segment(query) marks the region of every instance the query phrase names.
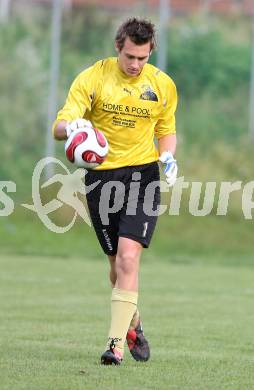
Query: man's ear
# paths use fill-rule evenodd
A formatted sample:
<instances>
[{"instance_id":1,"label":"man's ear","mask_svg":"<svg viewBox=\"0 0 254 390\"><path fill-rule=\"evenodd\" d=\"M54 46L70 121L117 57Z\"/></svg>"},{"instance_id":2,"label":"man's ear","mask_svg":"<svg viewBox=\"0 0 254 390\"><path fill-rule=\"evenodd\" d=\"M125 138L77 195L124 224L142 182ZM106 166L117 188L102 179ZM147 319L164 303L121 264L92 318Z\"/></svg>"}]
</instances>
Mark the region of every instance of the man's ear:
<instances>
[{"instance_id":1,"label":"man's ear","mask_svg":"<svg viewBox=\"0 0 254 390\"><path fill-rule=\"evenodd\" d=\"M115 44L115 49L118 54L120 53L120 51L116 43Z\"/></svg>"}]
</instances>

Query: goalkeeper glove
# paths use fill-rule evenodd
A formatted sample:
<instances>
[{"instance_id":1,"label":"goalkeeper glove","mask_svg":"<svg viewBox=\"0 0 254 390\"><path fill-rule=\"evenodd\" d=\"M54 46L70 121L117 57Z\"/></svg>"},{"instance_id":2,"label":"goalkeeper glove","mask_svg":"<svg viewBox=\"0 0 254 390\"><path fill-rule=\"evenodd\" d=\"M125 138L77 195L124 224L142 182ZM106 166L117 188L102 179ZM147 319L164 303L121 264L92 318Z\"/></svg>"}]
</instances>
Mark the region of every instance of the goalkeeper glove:
<instances>
[{"instance_id":1,"label":"goalkeeper glove","mask_svg":"<svg viewBox=\"0 0 254 390\"><path fill-rule=\"evenodd\" d=\"M90 121L86 120L82 118L79 118L77 119L67 123L66 127L65 128L66 133L67 137L67 139L70 135L72 131L87 127L93 127Z\"/></svg>"},{"instance_id":2,"label":"goalkeeper glove","mask_svg":"<svg viewBox=\"0 0 254 390\"><path fill-rule=\"evenodd\" d=\"M164 171L166 177L166 181L169 187L173 186L175 184L177 177L177 173L178 169L176 161L170 151L164 151L159 158L159 161L166 165Z\"/></svg>"}]
</instances>

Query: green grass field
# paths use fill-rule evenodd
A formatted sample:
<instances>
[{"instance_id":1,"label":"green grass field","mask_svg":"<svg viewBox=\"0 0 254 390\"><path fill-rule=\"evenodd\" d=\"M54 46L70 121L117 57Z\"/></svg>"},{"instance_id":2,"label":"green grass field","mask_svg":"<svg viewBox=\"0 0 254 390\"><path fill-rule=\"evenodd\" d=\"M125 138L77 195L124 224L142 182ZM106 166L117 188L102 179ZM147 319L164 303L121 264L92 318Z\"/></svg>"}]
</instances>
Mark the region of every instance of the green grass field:
<instances>
[{"instance_id":1,"label":"green grass field","mask_svg":"<svg viewBox=\"0 0 254 390\"><path fill-rule=\"evenodd\" d=\"M107 279L107 262L98 258L82 258L62 259L54 257L2 255L0 257L0 311L1 315L0 328L0 389L62 390L67 389L168 389L191 390L218 389L241 390L254 389L254 350L253 327L254 270L252 266L227 265L225 258L224 265L198 262L190 258L184 263L160 261L145 254L142 261L140 304L146 334L151 344L151 360L146 363L135 363L126 349L124 363L119 367L104 367L99 365L99 359L105 343L109 321L109 306L110 288Z\"/></svg>"}]
</instances>

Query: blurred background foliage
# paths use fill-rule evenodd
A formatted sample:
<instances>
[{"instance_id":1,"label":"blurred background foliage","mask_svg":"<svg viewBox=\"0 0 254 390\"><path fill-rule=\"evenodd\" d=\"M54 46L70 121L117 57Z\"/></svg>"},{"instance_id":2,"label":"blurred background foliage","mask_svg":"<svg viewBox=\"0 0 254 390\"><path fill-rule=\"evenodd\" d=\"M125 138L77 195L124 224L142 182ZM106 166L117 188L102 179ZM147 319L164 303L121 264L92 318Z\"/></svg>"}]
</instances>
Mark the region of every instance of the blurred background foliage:
<instances>
[{"instance_id":1,"label":"blurred background foliage","mask_svg":"<svg viewBox=\"0 0 254 390\"><path fill-rule=\"evenodd\" d=\"M244 183L253 179L253 146L248 137L249 96L251 57L251 30L249 20L243 17L229 18L216 16L208 17L172 18L168 29L168 47L167 72L175 81L178 89L179 103L177 114L177 127L179 144L177 157L180 169L180 175L185 175L185 180L208 181L231 181L240 180ZM0 25L0 49L1 53L0 68L0 119L1 151L0 180L13 180L17 185L17 193L11 196L18 202L27 202L31 200L31 179L34 168L39 159L45 156L49 82L51 7L36 5L14 12L8 23ZM108 56L114 56L114 36L116 27L123 18L92 6L86 6L83 10L75 9L63 15L61 47L60 77L58 89L59 109L63 104L72 81L79 72L99 59ZM243 218L241 207L241 193L233 195L229 217L229 222L244 225L244 229L250 226ZM174 226L184 223L194 229L201 224L183 216ZM62 143L56 143L56 156L68 165L64 156ZM162 220L164 231L170 230L169 223ZM156 64L156 51L152 55L151 62ZM156 23L156 15L143 15L152 19ZM189 194L187 190L184 200L186 206ZM187 216L187 205L182 213ZM212 231L217 230L216 225L211 226Z\"/></svg>"}]
</instances>

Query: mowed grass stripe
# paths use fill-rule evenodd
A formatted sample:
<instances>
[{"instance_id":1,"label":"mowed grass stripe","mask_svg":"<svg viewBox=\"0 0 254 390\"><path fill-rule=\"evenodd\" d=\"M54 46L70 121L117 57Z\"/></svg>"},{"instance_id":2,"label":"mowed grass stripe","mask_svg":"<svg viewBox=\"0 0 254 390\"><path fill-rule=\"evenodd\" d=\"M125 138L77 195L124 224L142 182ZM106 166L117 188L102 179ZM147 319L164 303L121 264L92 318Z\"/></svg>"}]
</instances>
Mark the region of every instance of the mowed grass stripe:
<instances>
[{"instance_id":1,"label":"mowed grass stripe","mask_svg":"<svg viewBox=\"0 0 254 390\"><path fill-rule=\"evenodd\" d=\"M250 267L231 266L227 267L216 264L180 264L163 262L144 256L141 267L140 288L140 306L146 334L151 343L152 359L146 364L139 364L132 360L127 350L122 367L101 367L98 361L105 344L109 322L110 303L110 287L107 279L108 267L106 260L73 259L7 256L1 255L0 260L0 340L1 344L0 365L0 389L119 389L184 389L188 390L211 389L254 389L254 376L253 372L254 354L253 329L254 319L253 307L254 289L254 269Z\"/></svg>"}]
</instances>

